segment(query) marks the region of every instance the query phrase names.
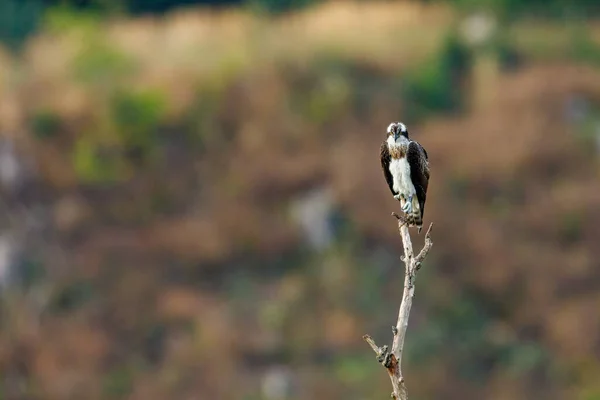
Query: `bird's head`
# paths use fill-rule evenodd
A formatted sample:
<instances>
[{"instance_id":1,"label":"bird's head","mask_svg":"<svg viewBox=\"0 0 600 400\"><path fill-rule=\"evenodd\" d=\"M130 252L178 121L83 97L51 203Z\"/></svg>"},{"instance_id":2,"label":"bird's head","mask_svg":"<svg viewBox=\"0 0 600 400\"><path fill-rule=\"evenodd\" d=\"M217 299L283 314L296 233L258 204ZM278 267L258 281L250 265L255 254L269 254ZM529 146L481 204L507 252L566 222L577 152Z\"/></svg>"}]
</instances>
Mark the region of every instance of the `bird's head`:
<instances>
[{"instance_id":1,"label":"bird's head","mask_svg":"<svg viewBox=\"0 0 600 400\"><path fill-rule=\"evenodd\" d=\"M397 143L408 139L408 131L406 127L403 123L399 122L393 122L388 126L387 131L387 137L388 142Z\"/></svg>"}]
</instances>

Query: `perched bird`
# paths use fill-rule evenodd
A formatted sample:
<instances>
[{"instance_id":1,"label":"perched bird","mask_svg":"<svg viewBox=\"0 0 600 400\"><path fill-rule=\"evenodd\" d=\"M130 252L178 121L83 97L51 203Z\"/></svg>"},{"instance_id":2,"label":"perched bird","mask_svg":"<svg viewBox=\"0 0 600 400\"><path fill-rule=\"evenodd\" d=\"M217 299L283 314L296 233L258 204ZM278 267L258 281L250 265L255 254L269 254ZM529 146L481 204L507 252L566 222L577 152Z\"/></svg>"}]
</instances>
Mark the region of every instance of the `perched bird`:
<instances>
[{"instance_id":1,"label":"perched bird","mask_svg":"<svg viewBox=\"0 0 600 400\"><path fill-rule=\"evenodd\" d=\"M408 129L402 122L392 122L387 129L387 138L381 145L380 152L381 164L385 179L395 199L400 201L402 210L406 215L405 223L409 226L417 226L418 232L422 229L426 196L430 174L428 156L424 148L417 142L409 139Z\"/></svg>"}]
</instances>

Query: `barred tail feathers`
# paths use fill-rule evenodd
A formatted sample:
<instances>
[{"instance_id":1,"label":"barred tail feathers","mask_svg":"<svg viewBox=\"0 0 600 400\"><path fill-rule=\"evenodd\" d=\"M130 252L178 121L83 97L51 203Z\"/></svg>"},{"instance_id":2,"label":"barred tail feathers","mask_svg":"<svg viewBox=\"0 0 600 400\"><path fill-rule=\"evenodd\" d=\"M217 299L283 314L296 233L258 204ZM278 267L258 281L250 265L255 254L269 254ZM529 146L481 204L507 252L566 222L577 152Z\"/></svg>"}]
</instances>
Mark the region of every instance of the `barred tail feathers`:
<instances>
[{"instance_id":1,"label":"barred tail feathers","mask_svg":"<svg viewBox=\"0 0 600 400\"><path fill-rule=\"evenodd\" d=\"M416 195L413 198L412 210L406 217L407 226L411 227L416 226L418 229L419 234L423 225L422 217L421 208Z\"/></svg>"}]
</instances>

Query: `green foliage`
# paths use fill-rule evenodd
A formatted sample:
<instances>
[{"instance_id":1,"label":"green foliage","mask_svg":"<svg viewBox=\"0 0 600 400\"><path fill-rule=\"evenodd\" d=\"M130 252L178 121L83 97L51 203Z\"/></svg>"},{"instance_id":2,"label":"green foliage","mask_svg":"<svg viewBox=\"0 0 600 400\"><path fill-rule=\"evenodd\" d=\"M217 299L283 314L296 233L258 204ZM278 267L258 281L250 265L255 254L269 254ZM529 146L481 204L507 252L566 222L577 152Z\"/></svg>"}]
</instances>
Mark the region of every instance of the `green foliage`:
<instances>
[{"instance_id":1,"label":"green foliage","mask_svg":"<svg viewBox=\"0 0 600 400\"><path fill-rule=\"evenodd\" d=\"M40 22L43 10L43 8L41 0L0 0L0 41L6 43L10 48L14 50L18 49L28 36L36 30Z\"/></svg>"},{"instance_id":2,"label":"green foliage","mask_svg":"<svg viewBox=\"0 0 600 400\"><path fill-rule=\"evenodd\" d=\"M518 66L521 60L521 56L517 50L517 46L515 45L514 38L510 36L508 30L500 28L489 38L479 51L486 52L496 59L502 70L507 71L513 70L514 68Z\"/></svg>"},{"instance_id":3,"label":"green foliage","mask_svg":"<svg viewBox=\"0 0 600 400\"><path fill-rule=\"evenodd\" d=\"M457 372L467 380L483 382L486 378L486 374L495 366L502 367L512 374L520 376L544 365L547 360L546 350L534 343L523 341L513 337L497 338L492 333L495 328L496 317L492 310L488 310L475 296L471 298L465 297L443 306L438 310L428 323L419 328L419 333L413 336L412 347L407 348L407 358L415 365L426 365L431 358L449 356L461 370Z\"/></svg>"},{"instance_id":4,"label":"green foliage","mask_svg":"<svg viewBox=\"0 0 600 400\"><path fill-rule=\"evenodd\" d=\"M441 50L431 59L409 72L405 78L405 85L404 94L409 112L417 117L422 117L432 112L449 111L457 110L461 105L462 101L461 88L461 82L463 77L467 72L470 66L471 58L470 50L453 34L448 37Z\"/></svg>"},{"instance_id":5,"label":"green foliage","mask_svg":"<svg viewBox=\"0 0 600 400\"><path fill-rule=\"evenodd\" d=\"M342 66L323 62L317 62L317 66L312 71L293 71L296 90L291 90L289 100L292 110L302 115L305 119L317 124L322 124L330 121L340 115L348 104L353 90L363 82L353 82L358 76L352 73L349 65Z\"/></svg>"},{"instance_id":6,"label":"green foliage","mask_svg":"<svg viewBox=\"0 0 600 400\"><path fill-rule=\"evenodd\" d=\"M5 43L12 49L18 49L27 38L36 31L41 22L52 32L62 31L75 28L88 28L106 16L126 13L132 15L151 13L161 13L177 7L201 4L215 6L237 4L246 4L255 9L269 13L279 13L304 7L319 0L171 0L0 0L0 41Z\"/></svg>"},{"instance_id":7,"label":"green foliage","mask_svg":"<svg viewBox=\"0 0 600 400\"><path fill-rule=\"evenodd\" d=\"M108 15L116 13L127 13L133 15L151 13L162 13L178 7L193 5L206 5L215 6L237 4L243 3L243 0L44 0L45 4L50 7L54 7L59 6L68 7L74 10L92 12L99 15Z\"/></svg>"},{"instance_id":8,"label":"green foliage","mask_svg":"<svg viewBox=\"0 0 600 400\"><path fill-rule=\"evenodd\" d=\"M39 139L43 139L52 137L58 133L61 127L61 122L60 118L57 114L52 111L48 109L41 109L36 112L31 118L30 125L34 135Z\"/></svg>"},{"instance_id":9,"label":"green foliage","mask_svg":"<svg viewBox=\"0 0 600 400\"><path fill-rule=\"evenodd\" d=\"M598 153L597 149L599 144L597 144L600 125L600 110L597 103L588 98L584 98L579 108L583 108L580 117L574 121L573 128L577 142L583 152L589 157L595 159Z\"/></svg>"},{"instance_id":10,"label":"green foliage","mask_svg":"<svg viewBox=\"0 0 600 400\"><path fill-rule=\"evenodd\" d=\"M78 177L84 183L114 183L126 179L126 169L117 147L106 144L89 132L84 132L82 136L76 141L72 155L73 166Z\"/></svg>"},{"instance_id":11,"label":"green foliage","mask_svg":"<svg viewBox=\"0 0 600 400\"><path fill-rule=\"evenodd\" d=\"M20 284L23 288L30 288L36 284L43 281L47 278L47 272L43 264L40 259L32 258L27 257L22 260L17 270L18 272L18 280Z\"/></svg>"},{"instance_id":12,"label":"green foliage","mask_svg":"<svg viewBox=\"0 0 600 400\"><path fill-rule=\"evenodd\" d=\"M600 389L596 390L589 390L584 393L580 398L582 400L600 400Z\"/></svg>"},{"instance_id":13,"label":"green foliage","mask_svg":"<svg viewBox=\"0 0 600 400\"><path fill-rule=\"evenodd\" d=\"M101 183L118 182L128 179L136 167L153 160L159 151L158 136L160 125L164 118L166 107L166 101L162 93L153 90L137 91L116 90L109 98L108 113L101 116L98 124L91 130L82 132L74 145L73 154L73 163L75 171L82 181L89 183Z\"/></svg>"},{"instance_id":14,"label":"green foliage","mask_svg":"<svg viewBox=\"0 0 600 400\"><path fill-rule=\"evenodd\" d=\"M166 100L161 92L148 90L147 91L133 92L119 91L113 96L112 103L112 112L116 125L121 129L134 137L157 126L164 116L166 105Z\"/></svg>"},{"instance_id":15,"label":"green foliage","mask_svg":"<svg viewBox=\"0 0 600 400\"><path fill-rule=\"evenodd\" d=\"M81 306L91 299L93 296L93 287L90 281L75 281L59 290L50 301L50 309L56 312L68 312Z\"/></svg>"},{"instance_id":16,"label":"green foliage","mask_svg":"<svg viewBox=\"0 0 600 400\"><path fill-rule=\"evenodd\" d=\"M282 329L286 321L289 317L289 311L285 304L273 302L264 304L258 311L258 320L262 327L270 331L278 331Z\"/></svg>"},{"instance_id":17,"label":"green foliage","mask_svg":"<svg viewBox=\"0 0 600 400\"><path fill-rule=\"evenodd\" d=\"M264 12L272 14L277 14L290 11L308 6L316 3L320 0L247 0L246 3L250 5L250 7L259 12Z\"/></svg>"},{"instance_id":18,"label":"green foliage","mask_svg":"<svg viewBox=\"0 0 600 400\"><path fill-rule=\"evenodd\" d=\"M112 370L104 377L103 394L111 398L113 397L124 396L128 395L131 391L133 387L133 381L135 376L134 369L126 365L122 365Z\"/></svg>"},{"instance_id":19,"label":"green foliage","mask_svg":"<svg viewBox=\"0 0 600 400\"><path fill-rule=\"evenodd\" d=\"M525 16L545 17L554 18L564 18L565 15L596 15L600 13L600 4L595 0L446 0L460 10L488 9L492 10L498 15L507 20Z\"/></svg>"},{"instance_id":20,"label":"green foliage","mask_svg":"<svg viewBox=\"0 0 600 400\"><path fill-rule=\"evenodd\" d=\"M504 366L510 373L517 377L530 372L546 361L546 352L539 344L532 342L518 342L508 346L507 346L501 359Z\"/></svg>"},{"instance_id":21,"label":"green foliage","mask_svg":"<svg viewBox=\"0 0 600 400\"><path fill-rule=\"evenodd\" d=\"M80 10L79 11L69 7L58 6L49 8L45 12L43 20L43 27L49 32L55 34L77 31L90 34L101 30L101 19L98 14L90 11Z\"/></svg>"},{"instance_id":22,"label":"green foliage","mask_svg":"<svg viewBox=\"0 0 600 400\"><path fill-rule=\"evenodd\" d=\"M432 61L424 65L410 74L407 78L406 90L409 107L412 107L412 113L418 116L423 116L427 113L452 109L454 105L454 97L450 81L438 63L438 61Z\"/></svg>"},{"instance_id":23,"label":"green foliage","mask_svg":"<svg viewBox=\"0 0 600 400\"><path fill-rule=\"evenodd\" d=\"M582 234L582 230L584 221L582 215L577 212L571 212L562 215L559 227L560 231L560 235L563 240L569 243L573 243L577 242L580 238Z\"/></svg>"},{"instance_id":24,"label":"green foliage","mask_svg":"<svg viewBox=\"0 0 600 400\"><path fill-rule=\"evenodd\" d=\"M186 137L186 141L192 146L203 147L208 145L208 142L213 143L220 143L230 138L231 132L222 130L219 123L218 118L225 89L224 82L218 82L218 85L212 80L212 84L198 88L198 92L194 101L187 112L182 122L182 129Z\"/></svg>"},{"instance_id":25,"label":"green foliage","mask_svg":"<svg viewBox=\"0 0 600 400\"><path fill-rule=\"evenodd\" d=\"M572 30L570 39L571 45L569 48L570 56L572 59L586 62L595 65L600 65L600 47L596 42L592 40L591 34L588 27L583 24L575 24Z\"/></svg>"},{"instance_id":26,"label":"green foliage","mask_svg":"<svg viewBox=\"0 0 600 400\"><path fill-rule=\"evenodd\" d=\"M343 78L335 76L325 76L322 80L318 87L314 89L309 93L306 105L306 116L313 122L320 124L325 122L339 114L349 97L350 89L347 83Z\"/></svg>"},{"instance_id":27,"label":"green foliage","mask_svg":"<svg viewBox=\"0 0 600 400\"><path fill-rule=\"evenodd\" d=\"M372 367L373 358L371 354L366 352L359 355L349 355L337 357L334 364L336 378L345 385L355 385L369 381L372 381L373 376L378 371Z\"/></svg>"},{"instance_id":28,"label":"green foliage","mask_svg":"<svg viewBox=\"0 0 600 400\"><path fill-rule=\"evenodd\" d=\"M106 1L104 2L115 3L122 2L128 12L133 14L150 13L158 13L167 11L173 8L194 5L199 5L222 6L243 3L243 0L123 0L118 0Z\"/></svg>"},{"instance_id":29,"label":"green foliage","mask_svg":"<svg viewBox=\"0 0 600 400\"><path fill-rule=\"evenodd\" d=\"M86 45L75 59L73 65L75 77L79 80L83 82L109 88L134 72L135 66L130 58L107 43L97 30L87 31Z\"/></svg>"},{"instance_id":30,"label":"green foliage","mask_svg":"<svg viewBox=\"0 0 600 400\"><path fill-rule=\"evenodd\" d=\"M239 5L247 6L258 12L269 14L278 14L300 9L321 2L321 0L0 0L0 39L12 48L18 48L37 28L44 15L47 25L52 31L69 29L71 27L81 27L111 15L137 15L149 13L163 13L178 7L196 5L224 6ZM504 20L509 21L521 16L562 18L566 15L576 15L585 17L600 15L600 3L596 0L530 0L526 1L516 0L437 0L449 3L460 10L488 9L493 11Z\"/></svg>"},{"instance_id":31,"label":"green foliage","mask_svg":"<svg viewBox=\"0 0 600 400\"><path fill-rule=\"evenodd\" d=\"M157 149L157 138L159 125L164 117L166 109L166 100L161 92L148 90L136 92L119 91L113 95L111 103L111 115L121 140L126 152L135 153L144 160L153 155Z\"/></svg>"}]
</instances>

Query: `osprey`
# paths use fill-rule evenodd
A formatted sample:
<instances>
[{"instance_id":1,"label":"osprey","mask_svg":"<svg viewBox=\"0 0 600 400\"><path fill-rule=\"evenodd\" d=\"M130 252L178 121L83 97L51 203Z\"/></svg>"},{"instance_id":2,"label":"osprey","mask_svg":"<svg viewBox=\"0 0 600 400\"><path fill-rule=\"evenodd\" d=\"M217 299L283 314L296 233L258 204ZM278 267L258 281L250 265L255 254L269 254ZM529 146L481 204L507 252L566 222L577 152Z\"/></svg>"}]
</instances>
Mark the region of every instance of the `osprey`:
<instances>
[{"instance_id":1,"label":"osprey","mask_svg":"<svg viewBox=\"0 0 600 400\"><path fill-rule=\"evenodd\" d=\"M417 226L419 234L422 228L427 189L430 175L427 151L417 142L410 140L406 126L400 122L394 122L387 127L387 138L382 144L380 150L381 166L387 183L395 199L400 201L402 210L406 215L405 223L409 226Z\"/></svg>"}]
</instances>

